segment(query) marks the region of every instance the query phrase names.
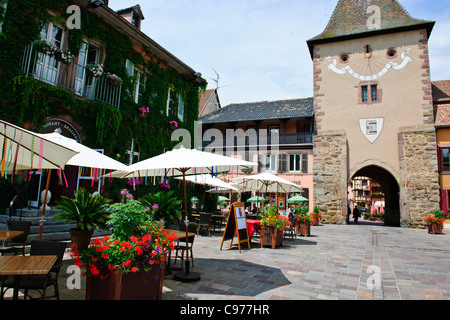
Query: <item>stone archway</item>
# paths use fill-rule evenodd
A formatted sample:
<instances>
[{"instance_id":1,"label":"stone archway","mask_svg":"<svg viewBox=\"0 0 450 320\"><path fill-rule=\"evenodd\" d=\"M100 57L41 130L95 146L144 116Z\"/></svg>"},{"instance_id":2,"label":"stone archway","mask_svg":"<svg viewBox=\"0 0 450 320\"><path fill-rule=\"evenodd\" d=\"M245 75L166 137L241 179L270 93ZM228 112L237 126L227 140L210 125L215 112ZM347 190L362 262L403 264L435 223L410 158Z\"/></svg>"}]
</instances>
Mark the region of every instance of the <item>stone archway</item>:
<instances>
[{"instance_id":1,"label":"stone archway","mask_svg":"<svg viewBox=\"0 0 450 320\"><path fill-rule=\"evenodd\" d=\"M400 227L400 187L395 177L387 170L379 166L375 165L369 165L358 170L353 174L352 178L358 176L363 176L368 177L378 182L381 186L384 192L385 196L385 225L390 226Z\"/></svg>"}]
</instances>

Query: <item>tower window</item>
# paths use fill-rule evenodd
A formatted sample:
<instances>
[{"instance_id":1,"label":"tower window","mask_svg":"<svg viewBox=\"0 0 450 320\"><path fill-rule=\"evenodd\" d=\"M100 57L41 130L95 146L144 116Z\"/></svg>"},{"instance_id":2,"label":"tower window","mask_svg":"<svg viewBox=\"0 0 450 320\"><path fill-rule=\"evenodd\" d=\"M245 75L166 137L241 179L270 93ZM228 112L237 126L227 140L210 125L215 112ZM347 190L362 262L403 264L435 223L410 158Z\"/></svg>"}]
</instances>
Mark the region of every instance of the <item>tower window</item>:
<instances>
[{"instance_id":1,"label":"tower window","mask_svg":"<svg viewBox=\"0 0 450 320\"><path fill-rule=\"evenodd\" d=\"M366 104L373 103L377 103L381 102L381 91L377 83L369 84L365 83L360 85L359 102L360 103Z\"/></svg>"},{"instance_id":2,"label":"tower window","mask_svg":"<svg viewBox=\"0 0 450 320\"><path fill-rule=\"evenodd\" d=\"M368 86L363 86L361 87L362 93L362 102L368 102Z\"/></svg>"},{"instance_id":3,"label":"tower window","mask_svg":"<svg viewBox=\"0 0 450 320\"><path fill-rule=\"evenodd\" d=\"M371 97L373 102L378 100L378 86L376 85L372 85L371 88Z\"/></svg>"}]
</instances>

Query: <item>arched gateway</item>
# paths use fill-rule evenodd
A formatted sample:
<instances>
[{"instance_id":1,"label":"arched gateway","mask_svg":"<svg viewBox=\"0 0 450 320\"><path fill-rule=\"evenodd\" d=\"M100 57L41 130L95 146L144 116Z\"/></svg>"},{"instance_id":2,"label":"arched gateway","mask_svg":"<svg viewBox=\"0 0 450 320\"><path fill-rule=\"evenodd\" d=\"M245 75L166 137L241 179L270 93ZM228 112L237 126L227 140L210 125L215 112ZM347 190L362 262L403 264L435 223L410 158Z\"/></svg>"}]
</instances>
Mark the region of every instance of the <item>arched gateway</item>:
<instances>
[{"instance_id":1,"label":"arched gateway","mask_svg":"<svg viewBox=\"0 0 450 320\"><path fill-rule=\"evenodd\" d=\"M418 227L423 225L423 218L439 207L439 179L437 171L436 136L434 125L432 94L428 53L428 40L435 22L413 19L396 0L339 0L328 25L323 33L308 41L314 68L314 104L315 120L314 157L314 202L324 214L323 223L345 223L347 212L347 184L355 174L372 177L382 185L389 211L387 221L389 225Z\"/></svg>"},{"instance_id":2,"label":"arched gateway","mask_svg":"<svg viewBox=\"0 0 450 320\"><path fill-rule=\"evenodd\" d=\"M355 172L351 178L361 176L368 177L374 180L380 184L382 189L385 196L385 204L384 208L385 212L385 216L384 220L386 225L391 226L400 226L401 217L400 216L400 187L398 182L396 178L387 170L377 165L370 165L362 168Z\"/></svg>"}]
</instances>

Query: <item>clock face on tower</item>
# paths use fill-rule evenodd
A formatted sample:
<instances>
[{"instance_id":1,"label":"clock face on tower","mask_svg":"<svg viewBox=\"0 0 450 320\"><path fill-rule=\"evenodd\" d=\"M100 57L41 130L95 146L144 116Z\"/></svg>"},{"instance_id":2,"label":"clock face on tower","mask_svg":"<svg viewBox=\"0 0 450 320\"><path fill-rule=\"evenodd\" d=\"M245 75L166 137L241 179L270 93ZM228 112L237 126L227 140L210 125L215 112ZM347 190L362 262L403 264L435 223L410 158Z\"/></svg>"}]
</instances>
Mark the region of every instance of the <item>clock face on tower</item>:
<instances>
[{"instance_id":1,"label":"clock face on tower","mask_svg":"<svg viewBox=\"0 0 450 320\"><path fill-rule=\"evenodd\" d=\"M397 54L394 48L388 49L386 56L383 54L373 54L371 51L369 46L366 46L363 58L353 62L352 64L351 58L348 54L341 55L341 64L347 64L344 66L338 66L337 60L331 57L324 58L331 63L328 66L328 70L340 75L348 75L362 81L372 81L380 78L386 74L391 70L398 71L404 68L414 60L407 55L412 52L411 47L400 53L401 62L387 61L386 63L386 57L393 59Z\"/></svg>"}]
</instances>

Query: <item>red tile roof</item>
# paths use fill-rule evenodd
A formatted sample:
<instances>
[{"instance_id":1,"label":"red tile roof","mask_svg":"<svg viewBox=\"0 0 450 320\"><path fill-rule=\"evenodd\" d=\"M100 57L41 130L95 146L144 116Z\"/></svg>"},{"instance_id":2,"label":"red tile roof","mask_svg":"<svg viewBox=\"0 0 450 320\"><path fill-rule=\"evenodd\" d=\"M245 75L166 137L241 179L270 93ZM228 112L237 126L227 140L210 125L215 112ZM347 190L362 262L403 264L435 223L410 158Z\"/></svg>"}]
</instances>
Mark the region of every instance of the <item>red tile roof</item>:
<instances>
[{"instance_id":1,"label":"red tile roof","mask_svg":"<svg viewBox=\"0 0 450 320\"><path fill-rule=\"evenodd\" d=\"M446 80L442 81L434 81L432 82L433 96L433 101L435 102L450 101L450 80Z\"/></svg>"},{"instance_id":2,"label":"red tile roof","mask_svg":"<svg viewBox=\"0 0 450 320\"><path fill-rule=\"evenodd\" d=\"M433 98L435 113L436 117L435 118L435 127L450 127L450 80L445 80L443 81L436 81L432 82L432 86Z\"/></svg>"}]
</instances>

